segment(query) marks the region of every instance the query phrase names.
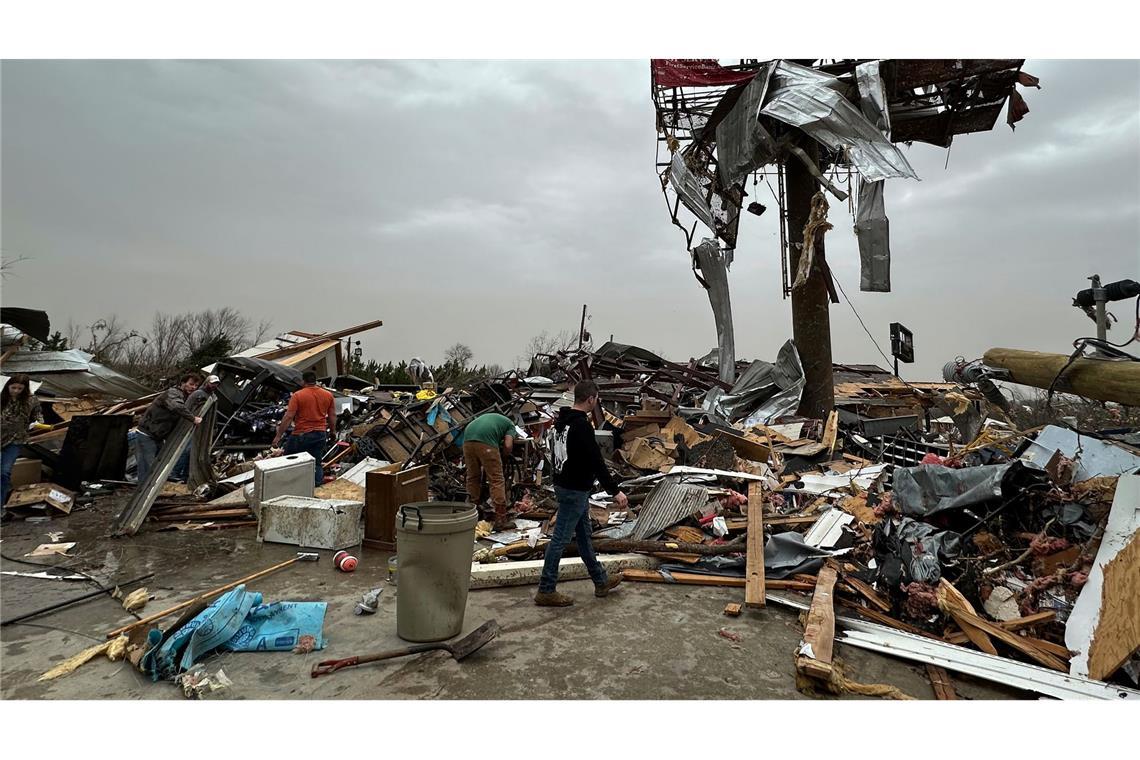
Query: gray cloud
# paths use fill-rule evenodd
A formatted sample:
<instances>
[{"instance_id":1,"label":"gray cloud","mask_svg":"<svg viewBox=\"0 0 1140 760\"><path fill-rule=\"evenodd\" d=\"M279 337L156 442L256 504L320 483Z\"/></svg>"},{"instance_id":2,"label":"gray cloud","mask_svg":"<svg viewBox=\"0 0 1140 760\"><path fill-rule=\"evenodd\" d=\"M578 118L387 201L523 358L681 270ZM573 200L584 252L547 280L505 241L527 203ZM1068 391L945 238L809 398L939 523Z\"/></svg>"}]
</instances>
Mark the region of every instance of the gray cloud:
<instances>
[{"instance_id":1,"label":"gray cloud","mask_svg":"<svg viewBox=\"0 0 1140 760\"><path fill-rule=\"evenodd\" d=\"M646 62L280 61L49 61L2 63L3 253L29 257L4 284L5 303L46 308L58 326L113 313L142 328L153 313L232 305L281 329L332 329L379 317L386 325L365 338L365 354L381 359L421 356L436 361L454 340L468 342L480 361L512 363L532 334L575 327L582 303L590 303L594 332L685 358L714 346L715 333L707 299L690 273L682 235L670 223L654 170L655 136ZM1042 78L1043 89L1025 92L1032 113L1012 132L1001 121L991 133L962 136L949 152L917 144L906 151L923 181L893 181L886 189L894 255L894 294L859 294L857 252L845 206L834 203L826 252L838 278L884 349L889 321L903 321L915 331L918 357L912 376L932 376L956 353L975 357L993 344L1060 351L1092 326L1068 301L1093 270L1111 279L1140 276L1140 63L1030 60L1024 67ZM779 295L778 235L773 214L745 218L731 279L740 351L769 359L790 333L789 305ZM837 361L883 363L845 303L831 309ZM750 193L771 207L764 183Z\"/></svg>"}]
</instances>

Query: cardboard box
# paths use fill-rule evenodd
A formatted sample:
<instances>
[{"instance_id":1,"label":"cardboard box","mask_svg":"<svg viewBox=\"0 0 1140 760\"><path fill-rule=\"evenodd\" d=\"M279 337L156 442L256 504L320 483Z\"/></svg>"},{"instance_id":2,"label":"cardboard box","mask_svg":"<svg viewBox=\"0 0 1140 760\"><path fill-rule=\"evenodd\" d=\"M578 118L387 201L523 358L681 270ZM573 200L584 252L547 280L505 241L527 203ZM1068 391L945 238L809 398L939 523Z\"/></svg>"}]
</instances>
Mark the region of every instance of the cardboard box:
<instances>
[{"instance_id":1,"label":"cardboard box","mask_svg":"<svg viewBox=\"0 0 1140 760\"><path fill-rule=\"evenodd\" d=\"M13 489L5 509L12 510L37 511L46 512L45 506L53 509L64 514L70 513L75 501L75 493L53 483L36 484Z\"/></svg>"},{"instance_id":2,"label":"cardboard box","mask_svg":"<svg viewBox=\"0 0 1140 760\"><path fill-rule=\"evenodd\" d=\"M28 485L37 484L41 482L43 469L41 460L28 458L18 458L14 464L11 474L11 484L13 488Z\"/></svg>"}]
</instances>

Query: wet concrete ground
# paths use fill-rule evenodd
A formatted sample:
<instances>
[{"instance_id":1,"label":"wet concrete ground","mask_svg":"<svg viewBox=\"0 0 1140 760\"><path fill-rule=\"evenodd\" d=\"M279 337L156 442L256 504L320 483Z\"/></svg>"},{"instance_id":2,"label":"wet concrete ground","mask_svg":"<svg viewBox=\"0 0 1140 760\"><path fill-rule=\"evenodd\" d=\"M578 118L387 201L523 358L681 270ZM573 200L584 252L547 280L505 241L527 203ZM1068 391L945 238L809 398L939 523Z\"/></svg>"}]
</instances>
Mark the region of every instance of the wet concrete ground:
<instances>
[{"instance_id":1,"label":"wet concrete ground","mask_svg":"<svg viewBox=\"0 0 1140 760\"><path fill-rule=\"evenodd\" d=\"M298 563L249 585L270 601L326 601L325 650L302 655L287 653L223 653L206 660L211 671L220 666L232 681L229 699L805 699L795 688L793 653L802 633L796 612L774 606L733 619L721 614L726 603L743 599L740 589L625 583L610 598L596 599L587 580L559 585L578 602L565 610L534 607L532 587L477 590L469 594L463 634L494 617L504 629L498 638L460 664L443 651L359 667L314 679L308 673L316 661L375 652L407 645L396 636L396 587L386 584L388 554L365 550L355 574L338 573L326 551L318 563ZM109 583L155 572L145 584L156 597L140 612L143 616L292 557L297 547L256 542L254 529L189 532L157 532L151 522L134 538L114 539L105 536L119 503L108 497L65 518L35 524L16 521L2 526L2 569L36 572L35 568L10 561L49 541L48 531L63 531L63 541L77 541L74 559L52 562L78 569ZM153 683L128 664L100 658L53 682L36 683L37 676L133 619L115 600L103 596L27 621L36 625L13 624L0 629L0 697L7 699L182 699L181 692L171 683ZM837 652L852 679L866 683L889 683L918 699L934 698L923 668L888 657L839 645ZM0 607L4 619L92 590L92 584L0 576ZM1028 695L985 682L952 676L960 697L968 699L1022 698ZM386 585L378 614L355 616L352 610L364 590ZM737 644L717 634L722 626L742 637Z\"/></svg>"}]
</instances>

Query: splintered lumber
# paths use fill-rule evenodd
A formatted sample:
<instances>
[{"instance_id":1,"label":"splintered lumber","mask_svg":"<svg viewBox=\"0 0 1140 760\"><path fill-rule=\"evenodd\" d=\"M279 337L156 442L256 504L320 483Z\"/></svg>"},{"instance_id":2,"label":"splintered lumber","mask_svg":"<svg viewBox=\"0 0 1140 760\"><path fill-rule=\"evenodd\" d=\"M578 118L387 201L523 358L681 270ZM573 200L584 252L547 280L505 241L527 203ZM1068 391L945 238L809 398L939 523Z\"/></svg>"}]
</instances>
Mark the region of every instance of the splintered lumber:
<instances>
[{"instance_id":1,"label":"splintered lumber","mask_svg":"<svg viewBox=\"0 0 1140 760\"><path fill-rule=\"evenodd\" d=\"M885 626L909 633L929 638L938 639L933 634L884 614L874 609L863 606L843 598L837 598L838 603L856 611L871 620Z\"/></svg>"},{"instance_id":2,"label":"splintered lumber","mask_svg":"<svg viewBox=\"0 0 1140 760\"><path fill-rule=\"evenodd\" d=\"M988 654L997 655L997 651L984 630L973 623L969 617L978 618L975 610L968 600L951 584L944 578L940 581L937 591L937 598L938 604L943 613L948 614L957 622L969 639L980 649Z\"/></svg>"},{"instance_id":3,"label":"splintered lumber","mask_svg":"<svg viewBox=\"0 0 1140 760\"><path fill-rule=\"evenodd\" d=\"M742 605L739 603L727 603L722 614L732 617L738 617L742 611Z\"/></svg>"},{"instance_id":4,"label":"splintered lumber","mask_svg":"<svg viewBox=\"0 0 1140 760\"><path fill-rule=\"evenodd\" d=\"M978 616L962 595L943 577L938 588L938 601L941 609L951 615L971 640L977 643L976 637L979 633L992 648L992 643L987 636L991 636L1017 650L1046 667L1064 672L1068 672L1068 667L1057 657L1035 646L1025 638L1010 632Z\"/></svg>"},{"instance_id":5,"label":"splintered lumber","mask_svg":"<svg viewBox=\"0 0 1140 760\"><path fill-rule=\"evenodd\" d=\"M939 666L927 663L925 668L937 700L954 700L958 699L948 672L943 668Z\"/></svg>"},{"instance_id":6,"label":"splintered lumber","mask_svg":"<svg viewBox=\"0 0 1140 760\"><path fill-rule=\"evenodd\" d=\"M745 605L752 608L764 608L766 592L764 558L763 502L760 483L753 482L748 485L748 517L746 566Z\"/></svg>"},{"instance_id":7,"label":"splintered lumber","mask_svg":"<svg viewBox=\"0 0 1140 760\"><path fill-rule=\"evenodd\" d=\"M829 450L829 458L833 453L836 445L838 432L838 411L832 410L827 419L823 435L820 443Z\"/></svg>"},{"instance_id":8,"label":"splintered lumber","mask_svg":"<svg viewBox=\"0 0 1140 760\"><path fill-rule=\"evenodd\" d=\"M252 513L247 507L238 509L202 510L173 513L168 512L159 514L151 515L151 519L157 521L166 521L183 522L191 519L198 520L237 517L249 517Z\"/></svg>"},{"instance_id":9,"label":"splintered lumber","mask_svg":"<svg viewBox=\"0 0 1140 760\"><path fill-rule=\"evenodd\" d=\"M796 661L796 669L803 674L828 681L832 672L832 653L834 640L835 622L833 592L837 577L837 569L829 562L819 570L815 589L805 625L803 639L797 652Z\"/></svg>"},{"instance_id":10,"label":"splintered lumber","mask_svg":"<svg viewBox=\"0 0 1140 760\"><path fill-rule=\"evenodd\" d=\"M736 587L745 587L747 578L730 576L722 576L670 571L668 577L656 570L648 570L632 569L623 571L624 579L628 581L658 583L674 583L682 585L694 585ZM815 584L801 581L777 580L768 580L765 587L770 590L786 590L809 591L815 589Z\"/></svg>"},{"instance_id":11,"label":"splintered lumber","mask_svg":"<svg viewBox=\"0 0 1140 760\"><path fill-rule=\"evenodd\" d=\"M1102 401L1111 401L1131 406L1140 406L1140 362L1078 358L1070 363L1067 355L1001 348L992 348L984 354L984 363L989 366L1009 370L1013 382L1044 389L1053 387L1055 391L1074 394Z\"/></svg>"},{"instance_id":12,"label":"splintered lumber","mask_svg":"<svg viewBox=\"0 0 1140 760\"><path fill-rule=\"evenodd\" d=\"M891 603L880 595L868 584L854 577L845 574L842 586L848 588L861 595L881 611L885 613L890 611L892 607Z\"/></svg>"}]
</instances>

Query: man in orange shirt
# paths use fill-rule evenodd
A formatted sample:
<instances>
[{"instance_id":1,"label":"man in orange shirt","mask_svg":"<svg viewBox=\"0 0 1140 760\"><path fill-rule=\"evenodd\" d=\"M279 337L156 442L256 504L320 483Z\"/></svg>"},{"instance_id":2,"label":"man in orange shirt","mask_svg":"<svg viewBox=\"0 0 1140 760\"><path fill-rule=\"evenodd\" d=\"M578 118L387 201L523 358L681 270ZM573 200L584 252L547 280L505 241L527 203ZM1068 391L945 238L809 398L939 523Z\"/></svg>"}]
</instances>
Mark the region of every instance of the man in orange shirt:
<instances>
[{"instance_id":1,"label":"man in orange shirt","mask_svg":"<svg viewBox=\"0 0 1140 760\"><path fill-rule=\"evenodd\" d=\"M328 433L335 435L337 418L333 393L316 385L316 372L306 370L303 374L304 387L292 394L286 412L277 429L272 445L275 449L292 422L293 430L285 442L285 454L308 452L315 460L315 485L320 486L323 481L322 459L328 444Z\"/></svg>"}]
</instances>

